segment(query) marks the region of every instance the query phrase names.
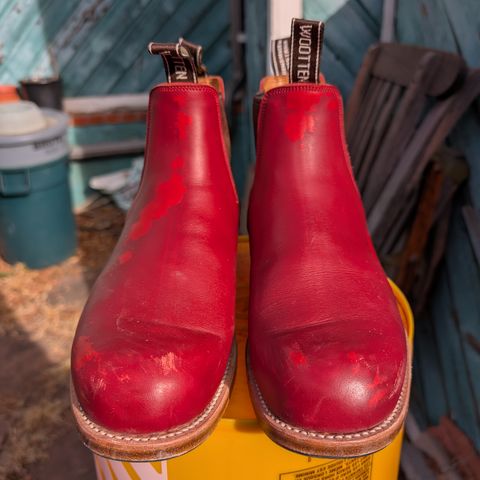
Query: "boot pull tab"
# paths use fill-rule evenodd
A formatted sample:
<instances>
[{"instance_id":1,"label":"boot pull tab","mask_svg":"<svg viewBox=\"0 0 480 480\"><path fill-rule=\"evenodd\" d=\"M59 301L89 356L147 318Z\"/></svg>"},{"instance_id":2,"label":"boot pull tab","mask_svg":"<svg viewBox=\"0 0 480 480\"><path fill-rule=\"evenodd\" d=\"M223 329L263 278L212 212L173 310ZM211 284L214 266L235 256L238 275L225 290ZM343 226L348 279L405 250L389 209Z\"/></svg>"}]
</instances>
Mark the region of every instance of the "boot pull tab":
<instances>
[{"instance_id":1,"label":"boot pull tab","mask_svg":"<svg viewBox=\"0 0 480 480\"><path fill-rule=\"evenodd\" d=\"M291 36L284 38L272 40L271 45L271 60L273 72L275 76L289 76L289 83L296 82L321 83L322 79L320 72L320 64L323 41L324 23L320 21L315 21L293 18L291 26Z\"/></svg>"},{"instance_id":2,"label":"boot pull tab","mask_svg":"<svg viewBox=\"0 0 480 480\"><path fill-rule=\"evenodd\" d=\"M319 83L320 79L320 63L323 41L324 23L320 21L315 21L293 18L291 26L289 81L291 83L299 82L306 83Z\"/></svg>"},{"instance_id":3,"label":"boot pull tab","mask_svg":"<svg viewBox=\"0 0 480 480\"><path fill-rule=\"evenodd\" d=\"M290 37L284 38L271 40L271 61L273 72L275 76L289 76L290 56Z\"/></svg>"},{"instance_id":4,"label":"boot pull tab","mask_svg":"<svg viewBox=\"0 0 480 480\"><path fill-rule=\"evenodd\" d=\"M203 47L199 45L192 43L181 37L179 41L180 46L184 47L189 53L193 60L194 65L198 77L203 77L207 75L207 69L203 61Z\"/></svg>"},{"instance_id":5,"label":"boot pull tab","mask_svg":"<svg viewBox=\"0 0 480 480\"><path fill-rule=\"evenodd\" d=\"M154 55L159 54L162 58L164 64L167 81L169 83L184 82L197 83L197 74L191 54L187 49L179 43L175 44L171 43L159 43L151 42L148 46L149 53Z\"/></svg>"}]
</instances>

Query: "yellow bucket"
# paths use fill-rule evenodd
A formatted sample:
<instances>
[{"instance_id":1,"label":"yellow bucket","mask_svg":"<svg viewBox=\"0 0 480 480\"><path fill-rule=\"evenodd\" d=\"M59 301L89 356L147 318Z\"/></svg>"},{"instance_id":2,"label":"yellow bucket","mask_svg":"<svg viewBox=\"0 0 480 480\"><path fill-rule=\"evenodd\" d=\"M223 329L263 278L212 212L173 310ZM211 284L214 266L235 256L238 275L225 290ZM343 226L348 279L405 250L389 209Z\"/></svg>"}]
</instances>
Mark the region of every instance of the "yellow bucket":
<instances>
[{"instance_id":1,"label":"yellow bucket","mask_svg":"<svg viewBox=\"0 0 480 480\"><path fill-rule=\"evenodd\" d=\"M297 480L395 480L398 476L403 430L388 447L372 455L351 459L322 459L305 456L290 452L272 442L263 432L257 424L249 396L246 378L244 353L247 330L249 255L248 240L245 236L239 239L238 260L236 326L238 349L237 374L229 405L224 416L209 439L196 449L185 455L166 461L148 463L119 462L95 456L95 463L97 471L97 480ZM390 282L411 344L413 340L413 316L408 302L396 285Z\"/></svg>"}]
</instances>

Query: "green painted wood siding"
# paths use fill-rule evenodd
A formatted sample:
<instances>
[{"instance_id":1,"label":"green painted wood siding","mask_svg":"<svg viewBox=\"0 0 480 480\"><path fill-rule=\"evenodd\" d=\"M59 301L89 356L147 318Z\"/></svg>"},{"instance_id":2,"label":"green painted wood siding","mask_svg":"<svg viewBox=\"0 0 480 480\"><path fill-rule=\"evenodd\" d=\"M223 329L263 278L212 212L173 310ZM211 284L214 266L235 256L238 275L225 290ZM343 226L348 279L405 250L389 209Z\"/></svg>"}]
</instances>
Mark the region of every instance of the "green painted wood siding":
<instances>
[{"instance_id":1,"label":"green painted wood siding","mask_svg":"<svg viewBox=\"0 0 480 480\"><path fill-rule=\"evenodd\" d=\"M163 79L163 67L159 58L149 58L146 47L150 41L174 41L182 36L205 47L205 60L211 74L221 74L228 81L231 66L229 40L229 0L2 0L0 7L0 83L16 83L23 77L51 75L55 68L49 52L53 53L63 78L66 94L71 96L146 91L153 85Z\"/></svg>"}]
</instances>

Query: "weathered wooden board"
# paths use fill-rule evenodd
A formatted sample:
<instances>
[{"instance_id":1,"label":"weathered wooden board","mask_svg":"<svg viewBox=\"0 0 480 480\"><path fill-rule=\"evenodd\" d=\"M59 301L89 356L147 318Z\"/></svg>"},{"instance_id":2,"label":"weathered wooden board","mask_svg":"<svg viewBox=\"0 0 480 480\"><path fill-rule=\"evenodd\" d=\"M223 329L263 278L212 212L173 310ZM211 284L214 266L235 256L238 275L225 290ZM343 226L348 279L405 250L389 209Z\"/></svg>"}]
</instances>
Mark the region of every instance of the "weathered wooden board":
<instances>
[{"instance_id":1,"label":"weathered wooden board","mask_svg":"<svg viewBox=\"0 0 480 480\"><path fill-rule=\"evenodd\" d=\"M370 46L378 41L380 30L381 8L382 0L355 0L330 2L326 0L304 0L304 16L308 18L324 20L326 24L321 69L325 75L328 82L338 86L344 98L348 97L352 88L355 78L366 52Z\"/></svg>"},{"instance_id":2,"label":"weathered wooden board","mask_svg":"<svg viewBox=\"0 0 480 480\"><path fill-rule=\"evenodd\" d=\"M480 24L479 5L478 1L470 0L459 2L456 0L442 0L444 11L449 23L455 44L456 49L460 51L467 62L472 66L480 66L480 53L479 49L480 43L480 39L479 35L480 29Z\"/></svg>"},{"instance_id":3,"label":"weathered wooden board","mask_svg":"<svg viewBox=\"0 0 480 480\"><path fill-rule=\"evenodd\" d=\"M328 21L325 34L325 41L345 66L345 67L354 77L359 69L363 59L358 50L365 52L369 46L377 41L379 32L378 25L370 24L370 17L360 8L356 2L349 2Z\"/></svg>"},{"instance_id":4,"label":"weathered wooden board","mask_svg":"<svg viewBox=\"0 0 480 480\"><path fill-rule=\"evenodd\" d=\"M479 114L471 110L468 114L464 116L462 120L457 126L451 136L452 141L455 146L464 153L469 162L470 170L468 189L471 200L476 210L480 209L480 122Z\"/></svg>"},{"instance_id":5,"label":"weathered wooden board","mask_svg":"<svg viewBox=\"0 0 480 480\"><path fill-rule=\"evenodd\" d=\"M16 2L7 2L0 20L0 46L2 63L0 66L0 82L4 83L17 81L11 71L15 64L14 58L11 54L20 37L29 24L32 18L39 18L39 11L37 2L30 0L19 0ZM39 38L35 39L35 43L39 42L45 44L43 34ZM21 59L16 60L21 62Z\"/></svg>"},{"instance_id":6,"label":"weathered wooden board","mask_svg":"<svg viewBox=\"0 0 480 480\"><path fill-rule=\"evenodd\" d=\"M463 430L471 436L477 448L480 448L478 409L480 405L478 394L480 390L479 341L480 316L479 307L480 289L478 265L474 259L459 207L454 214L446 255L446 265L439 275L440 279L433 295L430 321L436 330L436 347L439 355L443 373L448 380L447 391L453 416ZM462 54L470 67L480 67L480 20L477 0L422 0L422 2L406 1L398 2L397 19L397 36L399 41L406 43L415 43ZM472 109L463 117L450 137L452 145L464 153L470 167L470 179L465 189L469 194L465 199L470 198L475 208L480 208L480 123L477 112ZM428 355L432 340L427 337L419 341L415 354L419 356ZM441 404L436 405L435 391L431 395L425 387L425 396L431 396L430 412L437 412L442 408Z\"/></svg>"},{"instance_id":7,"label":"weathered wooden board","mask_svg":"<svg viewBox=\"0 0 480 480\"><path fill-rule=\"evenodd\" d=\"M342 7L347 3L347 0L331 0L327 1L321 0L304 0L303 5L303 12L304 18L313 19L328 19Z\"/></svg>"},{"instance_id":8,"label":"weathered wooden board","mask_svg":"<svg viewBox=\"0 0 480 480\"><path fill-rule=\"evenodd\" d=\"M68 133L68 137L70 145L87 145L104 142L112 142L133 139L138 139L143 140L145 137L145 122L139 123L111 124L80 127L69 128Z\"/></svg>"},{"instance_id":9,"label":"weathered wooden board","mask_svg":"<svg viewBox=\"0 0 480 480\"><path fill-rule=\"evenodd\" d=\"M69 60L65 62L62 71L62 75L69 79L69 87L72 93L79 92L108 53L116 53L121 55L121 51L117 50L116 45L119 39L120 34L119 30L125 25L129 25L134 22L137 18L144 10L146 2L139 2L132 5L130 1L124 0L118 0L115 4L115 8L108 9L104 16L93 25L89 33L88 41L83 43L76 51L72 51ZM80 70L77 65L83 65ZM59 44L57 48L62 48Z\"/></svg>"},{"instance_id":10,"label":"weathered wooden board","mask_svg":"<svg viewBox=\"0 0 480 480\"><path fill-rule=\"evenodd\" d=\"M475 209L471 205L467 205L462 208L462 215L466 225L471 246L476 260L478 265L480 266L480 217Z\"/></svg>"},{"instance_id":11,"label":"weathered wooden board","mask_svg":"<svg viewBox=\"0 0 480 480\"><path fill-rule=\"evenodd\" d=\"M346 98L350 92L354 82L355 76L353 72L349 71L341 60L327 43L325 43L322 51L321 70L325 77L327 82L337 86L342 94L343 98Z\"/></svg>"},{"instance_id":12,"label":"weathered wooden board","mask_svg":"<svg viewBox=\"0 0 480 480\"><path fill-rule=\"evenodd\" d=\"M459 209L454 210L454 217L452 222L448 255L446 259L446 267L453 305L458 322L458 329L466 362L467 372L472 388L474 400L477 410L477 421L480 421L480 383L478 379L480 367L480 272L470 242L464 221Z\"/></svg>"},{"instance_id":13,"label":"weathered wooden board","mask_svg":"<svg viewBox=\"0 0 480 480\"><path fill-rule=\"evenodd\" d=\"M436 343L432 341L434 338L434 332L433 325L428 316L424 316L416 319L415 332L415 338L412 405L421 404L416 408L421 411L421 415L415 417L420 421L425 417L429 424L436 424L442 416L448 414L449 410L444 379L439 368L439 360L440 358ZM421 398L415 399L416 391ZM416 414L415 409L412 413Z\"/></svg>"},{"instance_id":14,"label":"weathered wooden board","mask_svg":"<svg viewBox=\"0 0 480 480\"><path fill-rule=\"evenodd\" d=\"M162 26L160 31L157 27L153 29L152 38L163 39L166 41L173 41L177 40L179 36L183 36L192 41L196 41L188 35L202 17L215 12L218 6L216 1L208 0L198 0L194 2L183 2L174 10L166 23ZM116 82L111 87L111 91L118 93L128 91L133 85L136 91L140 88L145 89L151 84L156 75L164 69L159 58L151 58L145 49L145 46L138 46L136 50L132 49L133 57L137 60L127 68L125 68L123 74L117 78ZM213 28L215 37L217 34L216 29L218 26L225 27L219 22L215 22L216 27L210 24L210 28ZM126 58L121 58L122 64L126 66Z\"/></svg>"},{"instance_id":15,"label":"weathered wooden board","mask_svg":"<svg viewBox=\"0 0 480 480\"><path fill-rule=\"evenodd\" d=\"M231 62L231 50L229 45L231 33L228 29L224 29L219 35L215 41L218 42L219 46L215 51L214 57L208 50L204 56L205 64L209 65L209 70L219 75L224 79L227 89L230 78L230 70ZM228 92L229 95L232 92Z\"/></svg>"},{"instance_id":16,"label":"weathered wooden board","mask_svg":"<svg viewBox=\"0 0 480 480\"><path fill-rule=\"evenodd\" d=\"M216 18L228 18L228 4L224 2L212 5L212 1L200 0L195 3L195 8L189 7L182 11L181 9L172 16L170 23L161 30L165 38L174 38L178 36L182 36L195 43L202 45L205 50L204 61L211 73L219 72L217 60L220 60L220 67L223 67L226 55L228 62L230 58L230 49L228 43L228 25L222 22L218 22ZM147 87L159 82L159 64L151 61L145 61L141 72L142 80ZM133 69L125 74L115 87L113 91L120 92L130 84L129 76L137 74ZM184 33L179 35L177 16L181 19ZM212 56L210 50L213 46L216 55Z\"/></svg>"},{"instance_id":17,"label":"weathered wooden board","mask_svg":"<svg viewBox=\"0 0 480 480\"><path fill-rule=\"evenodd\" d=\"M434 339L438 346L442 374L444 378L449 407L449 413L451 417L468 436L476 443L480 441L480 429L477 408L473 395L469 373L462 346L462 340L457 326L458 318L452 302L450 287L446 273L444 270L439 277L438 286L438 296L431 308L431 317L435 334ZM421 354L421 345L416 353Z\"/></svg>"},{"instance_id":18,"label":"weathered wooden board","mask_svg":"<svg viewBox=\"0 0 480 480\"><path fill-rule=\"evenodd\" d=\"M383 8L383 0L359 0L358 2L362 7L367 14L371 17L372 21L377 24L381 23Z\"/></svg>"},{"instance_id":19,"label":"weathered wooden board","mask_svg":"<svg viewBox=\"0 0 480 480\"><path fill-rule=\"evenodd\" d=\"M457 52L457 47L454 34L449 26L449 20L442 0L422 0L422 2L404 1L397 2L397 39L403 43L413 43L453 52Z\"/></svg>"},{"instance_id":20,"label":"weathered wooden board","mask_svg":"<svg viewBox=\"0 0 480 480\"><path fill-rule=\"evenodd\" d=\"M94 92L99 93L107 93L112 91L114 87L129 70L145 63L146 58L150 63L153 59L148 57L144 41L143 45L138 42L139 32L142 31L142 37L157 41L171 41L176 39L170 38L160 38L156 35L159 29L166 25L170 17L174 12L178 2L174 0L167 0L159 4L151 1L142 12L130 23L126 25L121 35L115 42L115 48L110 49L93 70L88 80L78 93L85 94ZM130 85L131 92L143 90L142 81L136 81Z\"/></svg>"},{"instance_id":21,"label":"weathered wooden board","mask_svg":"<svg viewBox=\"0 0 480 480\"><path fill-rule=\"evenodd\" d=\"M211 63L209 72L230 75L231 60L229 54L228 30L230 25L228 0L84 0L80 2L73 0L2 0L0 7L0 83L16 83L22 78L32 76L48 76L55 72L56 66L50 55L53 51L63 79L66 95L106 94L112 92L137 92L147 90L152 84L162 80L161 69L147 56L146 46L151 40L174 41L181 35L205 45L205 58Z\"/></svg>"}]
</instances>

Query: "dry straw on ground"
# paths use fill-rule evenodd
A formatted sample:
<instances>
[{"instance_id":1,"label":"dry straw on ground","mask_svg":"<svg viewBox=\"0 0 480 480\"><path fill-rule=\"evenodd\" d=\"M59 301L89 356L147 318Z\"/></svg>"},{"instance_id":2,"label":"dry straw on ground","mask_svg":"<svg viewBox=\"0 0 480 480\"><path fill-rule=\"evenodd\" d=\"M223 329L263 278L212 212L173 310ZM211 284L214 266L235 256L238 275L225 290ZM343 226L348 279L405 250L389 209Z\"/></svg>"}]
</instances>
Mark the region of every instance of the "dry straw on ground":
<instances>
[{"instance_id":1,"label":"dry straw on ground","mask_svg":"<svg viewBox=\"0 0 480 480\"><path fill-rule=\"evenodd\" d=\"M73 426L69 406L69 359L71 342L80 313L92 284L111 252L122 226L124 217L122 213L111 205L92 206L89 210L77 216L79 246L76 255L59 265L36 271L29 270L22 265L9 266L0 259L0 479L35 479L52 478L51 472L56 472L66 468L70 480L93 477L90 463L83 468L68 469L69 462L75 463L75 458L85 453Z\"/></svg>"}]
</instances>

